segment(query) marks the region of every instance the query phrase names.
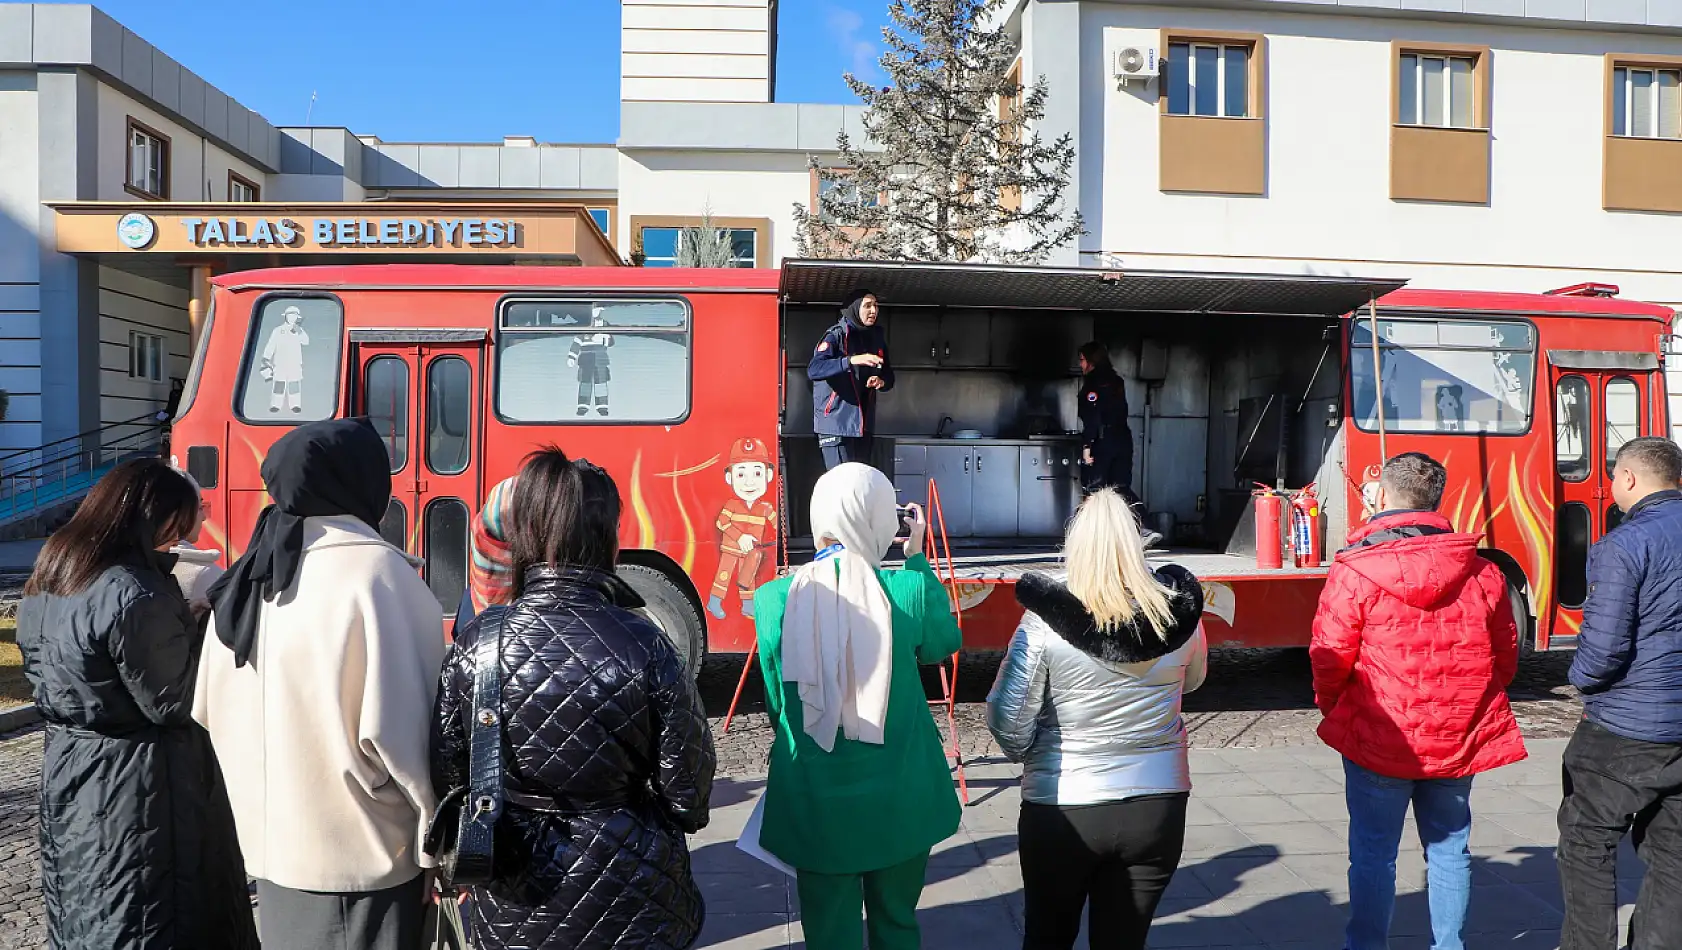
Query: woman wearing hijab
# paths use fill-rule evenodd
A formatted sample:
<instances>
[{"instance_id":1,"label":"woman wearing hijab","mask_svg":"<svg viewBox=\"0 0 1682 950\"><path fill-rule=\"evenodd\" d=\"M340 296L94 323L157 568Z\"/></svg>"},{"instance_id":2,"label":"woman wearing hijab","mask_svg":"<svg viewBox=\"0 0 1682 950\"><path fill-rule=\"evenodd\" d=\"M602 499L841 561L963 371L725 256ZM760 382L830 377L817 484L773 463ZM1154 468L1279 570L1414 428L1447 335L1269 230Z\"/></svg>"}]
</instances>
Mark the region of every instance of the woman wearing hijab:
<instances>
[{"instance_id":1,"label":"woman wearing hijab","mask_svg":"<svg viewBox=\"0 0 1682 950\"><path fill-rule=\"evenodd\" d=\"M490 606L505 604L512 598L514 579L509 541L515 480L509 477L492 488L481 511L474 520L471 530L469 578L454 622L454 630L460 632L476 616Z\"/></svg>"},{"instance_id":2,"label":"woman wearing hijab","mask_svg":"<svg viewBox=\"0 0 1682 950\"><path fill-rule=\"evenodd\" d=\"M958 829L960 810L943 747L925 695L917 666L939 663L958 651L961 639L948 596L921 550L926 526L914 505L904 570L883 571L879 565L898 531L894 489L884 474L863 464L845 463L822 475L813 490L810 521L821 548L812 563L758 589L756 619L760 659L774 731L760 844L796 870L806 942L814 950L857 950L864 917L872 950L907 950L921 943L915 914L930 850Z\"/></svg>"},{"instance_id":3,"label":"woman wearing hijab","mask_svg":"<svg viewBox=\"0 0 1682 950\"><path fill-rule=\"evenodd\" d=\"M196 492L186 480L158 459L120 464L94 487L69 523L48 540L25 587L18 614L18 642L37 709L46 723L40 806L41 883L46 912L48 945L59 950L172 950L176 948L257 948L257 938L226 788L209 738L188 713L204 636L170 574L174 559L163 552L194 530L199 518Z\"/></svg>"},{"instance_id":4,"label":"woman wearing hijab","mask_svg":"<svg viewBox=\"0 0 1682 950\"><path fill-rule=\"evenodd\" d=\"M1201 626L1202 594L1197 578L1176 565L1150 570L1136 520L1122 495L1105 488L1088 497L1072 521L1065 544L1066 578L1027 573L1017 585L1017 597L1026 610L988 701L990 730L1007 757L1024 764L1018 837L1025 896L1025 950L1068 950L1080 932L1082 907L1087 908L1089 945L1117 950L1143 950L1156 906L1177 868L1183 846L1190 783L1186 734L1181 715L1182 693L1198 688L1204 679L1207 649Z\"/></svg>"},{"instance_id":5,"label":"woman wearing hijab","mask_svg":"<svg viewBox=\"0 0 1682 950\"><path fill-rule=\"evenodd\" d=\"M888 355L886 335L879 321L880 308L875 294L860 290L849 297L838 322L827 331L814 350L808 366L808 376L813 385L814 428L827 470L846 462L871 463L876 396L893 388L895 377Z\"/></svg>"},{"instance_id":6,"label":"woman wearing hijab","mask_svg":"<svg viewBox=\"0 0 1682 950\"><path fill-rule=\"evenodd\" d=\"M676 651L658 628L634 612L644 601L614 574L621 504L617 488L603 469L550 448L531 455L517 478L511 550L516 592L508 609L486 611L457 633L444 668L433 720L433 786L441 797L468 785L477 644L487 636L500 640L503 806L496 820L493 880L472 890L471 927L478 950L682 950L695 942L704 917L703 901L692 875L685 835L706 826L715 759L706 719Z\"/></svg>"},{"instance_id":7,"label":"woman wearing hijab","mask_svg":"<svg viewBox=\"0 0 1682 950\"><path fill-rule=\"evenodd\" d=\"M261 513L247 550L210 590L214 632L202 662L193 716L208 728L224 765L248 870L257 882L264 950L347 948L354 950L408 950L421 940L424 886L420 845L436 802L428 772L428 724L445 645L438 603L417 572L418 563L382 539L378 526L389 502L391 483L385 445L366 419L306 424L279 439L260 469L272 504Z\"/></svg>"}]
</instances>

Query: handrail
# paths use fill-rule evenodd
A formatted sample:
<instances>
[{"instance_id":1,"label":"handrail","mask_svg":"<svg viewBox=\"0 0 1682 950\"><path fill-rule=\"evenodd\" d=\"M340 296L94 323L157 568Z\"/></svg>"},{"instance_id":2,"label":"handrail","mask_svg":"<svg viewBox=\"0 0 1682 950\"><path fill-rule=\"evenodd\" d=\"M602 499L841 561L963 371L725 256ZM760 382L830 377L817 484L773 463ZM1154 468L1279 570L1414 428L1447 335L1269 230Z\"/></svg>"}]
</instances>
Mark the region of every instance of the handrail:
<instances>
[{"instance_id":1,"label":"handrail","mask_svg":"<svg viewBox=\"0 0 1682 950\"><path fill-rule=\"evenodd\" d=\"M147 428L100 442L97 446L89 449L81 449L50 459L43 459L28 467L9 471L0 470L0 480L9 480L29 477L38 472L52 467L65 465L81 456L98 455L123 448L123 442L136 441L142 443L132 447L135 451L145 447L144 443L148 441L155 443L161 442L161 428Z\"/></svg>"},{"instance_id":2,"label":"handrail","mask_svg":"<svg viewBox=\"0 0 1682 950\"><path fill-rule=\"evenodd\" d=\"M156 411L122 421L105 424L100 427L69 436L28 449L17 450L5 455L0 455L0 471L3 471L5 464L15 458L37 452L42 452L55 446L82 441L90 437L118 427L135 425L143 422L161 426Z\"/></svg>"}]
</instances>

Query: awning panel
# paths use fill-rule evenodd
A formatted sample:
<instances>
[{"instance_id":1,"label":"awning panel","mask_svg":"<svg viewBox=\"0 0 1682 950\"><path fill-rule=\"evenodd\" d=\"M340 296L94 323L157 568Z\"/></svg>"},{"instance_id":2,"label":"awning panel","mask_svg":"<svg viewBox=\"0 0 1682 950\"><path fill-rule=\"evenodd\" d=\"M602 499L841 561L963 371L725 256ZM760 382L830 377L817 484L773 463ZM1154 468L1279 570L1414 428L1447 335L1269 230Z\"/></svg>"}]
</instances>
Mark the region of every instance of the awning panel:
<instances>
[{"instance_id":1,"label":"awning panel","mask_svg":"<svg viewBox=\"0 0 1682 950\"><path fill-rule=\"evenodd\" d=\"M987 265L805 260L787 260L782 267L781 292L791 304L841 304L852 292L868 288L890 307L923 305L985 308L1223 314L1333 316L1345 314L1403 286L1406 280L1342 277L1115 270Z\"/></svg>"}]
</instances>

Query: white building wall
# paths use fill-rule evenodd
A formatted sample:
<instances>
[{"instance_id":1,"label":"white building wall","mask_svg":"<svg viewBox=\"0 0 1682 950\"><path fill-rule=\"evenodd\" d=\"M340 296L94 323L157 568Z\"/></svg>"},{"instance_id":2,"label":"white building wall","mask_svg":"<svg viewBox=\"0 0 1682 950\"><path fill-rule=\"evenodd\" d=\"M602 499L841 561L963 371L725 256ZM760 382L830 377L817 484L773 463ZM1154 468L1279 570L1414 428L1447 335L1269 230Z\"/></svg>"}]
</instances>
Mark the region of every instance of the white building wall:
<instances>
[{"instance_id":1,"label":"white building wall","mask_svg":"<svg viewBox=\"0 0 1682 950\"><path fill-rule=\"evenodd\" d=\"M811 180L807 155L793 152L673 152L639 150L621 153L619 172L619 208L617 246L628 254L632 246L631 222L636 216L698 216L710 210L714 217L761 218L769 221L771 253L767 265L776 267L783 258L796 256L793 211L795 204L810 206Z\"/></svg>"},{"instance_id":2,"label":"white building wall","mask_svg":"<svg viewBox=\"0 0 1682 950\"><path fill-rule=\"evenodd\" d=\"M263 187L267 199L268 178L263 171L231 154L162 113L145 105L110 84L100 83L98 91L98 200L133 201L133 195L126 191L128 152L127 130L130 117L170 138L169 163L170 193L167 197L174 201L223 201L227 199L228 173L230 169Z\"/></svg>"},{"instance_id":3,"label":"white building wall","mask_svg":"<svg viewBox=\"0 0 1682 950\"><path fill-rule=\"evenodd\" d=\"M770 0L622 0L621 97L624 101L770 102L772 97L774 34Z\"/></svg>"},{"instance_id":4,"label":"white building wall","mask_svg":"<svg viewBox=\"0 0 1682 950\"><path fill-rule=\"evenodd\" d=\"M171 378L185 378L191 356L189 349L188 291L107 267L99 267L100 361L100 421L102 425L126 421L162 409L168 400ZM136 331L163 338L165 351L162 381L156 382L130 377L130 331Z\"/></svg>"},{"instance_id":5,"label":"white building wall","mask_svg":"<svg viewBox=\"0 0 1682 950\"><path fill-rule=\"evenodd\" d=\"M1682 274L1677 267L1682 217L1605 211L1600 207L1605 53L1678 53L1682 43L1673 38L1538 29L1479 23L1436 23L1388 18L1133 6L1089 2L1082 5L1080 145L1084 170L1095 148L1101 152L1102 188L1081 188L1088 229L1081 262L1095 266L1108 255L1136 267L1410 276L1416 286L1537 291L1589 279L1616 283L1628 297L1682 304ZM1163 29L1258 32L1267 36L1268 193L1261 197L1167 194L1159 189L1158 84L1118 91L1107 64L1118 43L1112 29ZM1492 51L1492 198L1487 207L1398 201L1389 199L1392 40L1488 45Z\"/></svg>"},{"instance_id":6,"label":"white building wall","mask_svg":"<svg viewBox=\"0 0 1682 950\"><path fill-rule=\"evenodd\" d=\"M36 446L41 442L40 252L37 231L40 213L39 166L39 108L34 73L18 71L0 72L0 388L8 393L9 403L5 418L0 421L0 453Z\"/></svg>"}]
</instances>

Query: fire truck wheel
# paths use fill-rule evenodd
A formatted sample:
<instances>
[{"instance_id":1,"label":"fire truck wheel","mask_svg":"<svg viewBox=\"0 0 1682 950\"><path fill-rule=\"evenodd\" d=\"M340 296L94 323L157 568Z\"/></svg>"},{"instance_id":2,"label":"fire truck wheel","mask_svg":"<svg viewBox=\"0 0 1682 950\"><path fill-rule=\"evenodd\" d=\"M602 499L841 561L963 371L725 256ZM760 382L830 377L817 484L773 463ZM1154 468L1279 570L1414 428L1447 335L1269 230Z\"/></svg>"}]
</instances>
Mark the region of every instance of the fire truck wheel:
<instances>
[{"instance_id":1,"label":"fire truck wheel","mask_svg":"<svg viewBox=\"0 0 1682 950\"><path fill-rule=\"evenodd\" d=\"M1509 581L1507 585L1507 594L1518 631L1518 647L1520 656L1529 656L1535 652L1535 624L1530 616L1527 598L1517 586Z\"/></svg>"},{"instance_id":2,"label":"fire truck wheel","mask_svg":"<svg viewBox=\"0 0 1682 950\"><path fill-rule=\"evenodd\" d=\"M642 565L620 563L616 571L647 603L639 612L659 628L673 644L687 671L693 676L699 671L705 655L705 627L691 599L663 572L655 568Z\"/></svg>"}]
</instances>

